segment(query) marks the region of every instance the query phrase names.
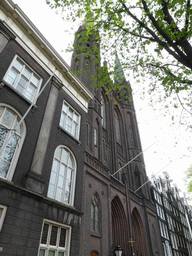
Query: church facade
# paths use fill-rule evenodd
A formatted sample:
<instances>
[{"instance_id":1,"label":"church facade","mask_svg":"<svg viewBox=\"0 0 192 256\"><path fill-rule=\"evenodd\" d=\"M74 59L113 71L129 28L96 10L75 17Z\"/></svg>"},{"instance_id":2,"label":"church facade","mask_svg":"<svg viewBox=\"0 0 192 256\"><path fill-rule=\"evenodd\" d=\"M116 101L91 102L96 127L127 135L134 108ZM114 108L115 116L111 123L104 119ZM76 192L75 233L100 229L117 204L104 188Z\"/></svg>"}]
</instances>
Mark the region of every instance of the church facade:
<instances>
[{"instance_id":1,"label":"church facade","mask_svg":"<svg viewBox=\"0 0 192 256\"><path fill-rule=\"evenodd\" d=\"M99 48L98 41L93 37L83 43L78 36L74 44L82 46L83 51L75 50L70 68L16 4L10 0L0 0L0 151L0 255L13 256L46 256L50 255L59 256L96 255L105 256L114 255L114 251L117 246L122 247L122 255L147 256L164 255L160 238L155 206L151 199L149 184L137 190L147 179L138 128L129 82L125 78L118 58L116 55L117 75L115 82L122 85L122 91L112 91L106 95L107 84L95 89L91 85L91 77L98 78L97 74L100 66L97 56L91 49ZM83 24L79 29L77 33L81 35L86 28ZM123 166L135 157L132 163ZM77 71L77 77L72 73Z\"/></svg>"},{"instance_id":2,"label":"church facade","mask_svg":"<svg viewBox=\"0 0 192 256\"><path fill-rule=\"evenodd\" d=\"M119 84L121 89L118 91L113 90L109 93L106 93L108 84L95 88L91 88L91 81L93 77L96 84L99 78L98 72L103 70L99 62L94 59L99 58L98 52L99 46L97 35L90 37L87 42L82 40L84 32L86 28L86 24L81 26L77 32L74 47L74 52L71 64L72 69L92 92L95 98L89 102L88 118L86 125L86 138L84 158L85 163L84 168L84 184L83 182L84 194L83 211L81 231L81 242L80 255L113 255L115 248L119 245L122 249L122 255L135 255L139 256L156 255L164 255L159 234L159 229L157 224L156 211L151 199L149 183L141 188L137 190L147 179L142 151L135 111L131 91L131 87L128 81L126 81L122 68L117 55L115 61L115 83ZM134 158L136 159L123 168L124 165ZM107 70L106 63L104 63L105 70ZM103 74L107 76L106 72Z\"/></svg>"}]
</instances>

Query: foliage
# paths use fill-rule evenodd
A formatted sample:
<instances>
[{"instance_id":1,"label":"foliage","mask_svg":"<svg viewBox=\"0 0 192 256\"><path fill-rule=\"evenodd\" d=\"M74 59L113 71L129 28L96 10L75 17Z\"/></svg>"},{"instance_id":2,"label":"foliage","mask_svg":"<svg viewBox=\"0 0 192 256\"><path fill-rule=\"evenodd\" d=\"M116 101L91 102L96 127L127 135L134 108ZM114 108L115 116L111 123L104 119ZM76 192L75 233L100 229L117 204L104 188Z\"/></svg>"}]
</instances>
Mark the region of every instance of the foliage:
<instances>
[{"instance_id":1,"label":"foliage","mask_svg":"<svg viewBox=\"0 0 192 256\"><path fill-rule=\"evenodd\" d=\"M166 97L174 93L183 107L191 111L191 92L192 78L191 74L192 68L192 47L191 43L192 29L192 9L190 0L96 0L46 0L49 5L53 8L61 9L65 18L74 21L82 17L84 22L89 21L89 25L87 30L87 34L91 34L95 31L99 31L101 43L101 52L103 59L104 57L112 67L113 63L109 63L113 54L117 50L121 60L123 69L133 71L135 78L142 79L150 78L150 91L158 90L159 83L163 86ZM185 92L182 101L179 97L181 91Z\"/></svg>"},{"instance_id":2,"label":"foliage","mask_svg":"<svg viewBox=\"0 0 192 256\"><path fill-rule=\"evenodd\" d=\"M188 192L192 192L192 164L187 170L185 173L185 179L184 179Z\"/></svg>"}]
</instances>

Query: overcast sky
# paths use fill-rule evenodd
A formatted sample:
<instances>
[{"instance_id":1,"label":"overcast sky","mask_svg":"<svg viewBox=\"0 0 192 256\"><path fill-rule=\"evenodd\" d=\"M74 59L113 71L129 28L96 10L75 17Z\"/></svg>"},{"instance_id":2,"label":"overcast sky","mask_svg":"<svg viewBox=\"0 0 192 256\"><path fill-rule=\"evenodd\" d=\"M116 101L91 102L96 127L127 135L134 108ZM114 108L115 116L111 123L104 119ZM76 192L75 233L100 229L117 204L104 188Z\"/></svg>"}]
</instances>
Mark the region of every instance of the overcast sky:
<instances>
[{"instance_id":1,"label":"overcast sky","mask_svg":"<svg viewBox=\"0 0 192 256\"><path fill-rule=\"evenodd\" d=\"M186 127L180 124L180 118L183 113L181 106L176 110L171 108L167 111L170 113L166 113L162 103L157 103L152 106L148 105L150 100L148 96L141 100L141 95L139 91L139 85L135 83L131 77L130 80L134 94L134 103L136 110L142 146L144 151L144 156L147 174L150 179L152 173L155 174L167 166L163 171L167 171L169 173L170 177L178 186L184 192L183 173L192 163L192 153L189 149L192 144L191 135L192 131L186 131ZM31 1L21 0L14 0L13 2L19 5L19 6L35 25L45 37L52 45L70 66L70 62L71 54L65 52L66 49L69 43L73 42L75 29L77 29L77 25L74 25L74 30L71 30L71 24L63 21L60 16L55 14L55 10L51 10L46 4L46 0L35 0ZM173 123L171 117L174 112L177 116ZM151 144L155 144L147 150L146 150ZM69 29L71 36L67 31ZM167 101L169 105L169 99Z\"/></svg>"}]
</instances>

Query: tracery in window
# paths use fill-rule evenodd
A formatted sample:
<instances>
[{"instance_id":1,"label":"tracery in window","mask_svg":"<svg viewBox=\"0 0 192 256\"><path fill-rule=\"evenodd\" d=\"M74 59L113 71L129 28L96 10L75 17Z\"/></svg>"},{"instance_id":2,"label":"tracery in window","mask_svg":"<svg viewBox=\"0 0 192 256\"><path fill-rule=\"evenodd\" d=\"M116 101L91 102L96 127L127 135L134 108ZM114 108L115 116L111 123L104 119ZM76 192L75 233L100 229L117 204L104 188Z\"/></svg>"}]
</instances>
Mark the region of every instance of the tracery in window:
<instances>
[{"instance_id":1,"label":"tracery in window","mask_svg":"<svg viewBox=\"0 0 192 256\"><path fill-rule=\"evenodd\" d=\"M52 198L67 204L73 205L74 197L75 182L76 174L76 161L73 155L69 149L67 147L63 146L59 146L56 150L54 156L49 186L48 191L48 196Z\"/></svg>"},{"instance_id":2,"label":"tracery in window","mask_svg":"<svg viewBox=\"0 0 192 256\"><path fill-rule=\"evenodd\" d=\"M20 124L19 124L21 117L19 113L11 107L7 105L0 104L0 177L3 178L11 180L12 176L13 176L13 172L16 165L20 150L25 137L26 130L25 125L24 121Z\"/></svg>"}]
</instances>

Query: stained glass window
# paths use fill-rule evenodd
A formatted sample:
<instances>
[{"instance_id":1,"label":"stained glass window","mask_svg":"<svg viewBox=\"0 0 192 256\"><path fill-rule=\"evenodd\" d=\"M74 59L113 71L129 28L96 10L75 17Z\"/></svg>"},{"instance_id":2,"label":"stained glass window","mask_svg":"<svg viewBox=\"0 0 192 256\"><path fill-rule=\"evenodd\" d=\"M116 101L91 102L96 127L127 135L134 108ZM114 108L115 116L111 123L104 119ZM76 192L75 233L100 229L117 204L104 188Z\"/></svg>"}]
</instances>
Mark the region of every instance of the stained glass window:
<instances>
[{"instance_id":1,"label":"stained glass window","mask_svg":"<svg viewBox=\"0 0 192 256\"><path fill-rule=\"evenodd\" d=\"M11 170L12 168L13 170L13 164L14 158L16 161L16 152L18 151L19 147L19 143L21 139L24 134L24 128L23 124L19 124L20 118L18 114L11 108L10 108L6 105L7 106L0 105L0 177L7 179L9 179L9 174Z\"/></svg>"},{"instance_id":2,"label":"stained glass window","mask_svg":"<svg viewBox=\"0 0 192 256\"><path fill-rule=\"evenodd\" d=\"M43 227L40 244L39 252L38 256L68 256L69 250L69 241L70 231L69 227L46 221L45 220Z\"/></svg>"}]
</instances>

